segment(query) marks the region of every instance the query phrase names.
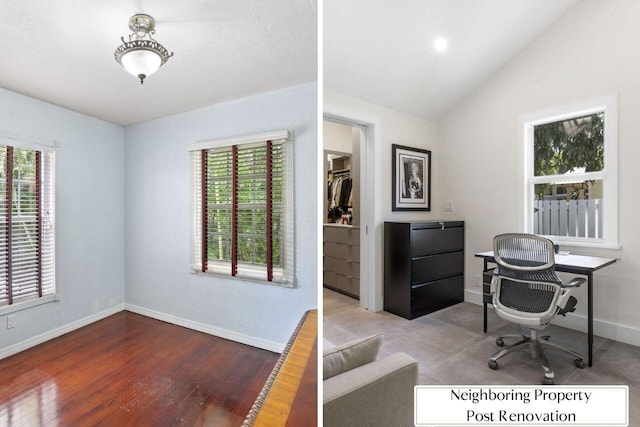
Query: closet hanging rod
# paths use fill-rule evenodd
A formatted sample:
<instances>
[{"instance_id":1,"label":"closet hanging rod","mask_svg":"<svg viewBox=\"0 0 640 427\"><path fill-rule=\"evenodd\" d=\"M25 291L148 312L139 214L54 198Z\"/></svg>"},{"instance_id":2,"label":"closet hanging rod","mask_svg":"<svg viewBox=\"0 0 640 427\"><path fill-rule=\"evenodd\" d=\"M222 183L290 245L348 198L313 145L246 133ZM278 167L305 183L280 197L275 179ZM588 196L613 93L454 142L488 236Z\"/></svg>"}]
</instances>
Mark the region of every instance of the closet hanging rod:
<instances>
[{"instance_id":1,"label":"closet hanging rod","mask_svg":"<svg viewBox=\"0 0 640 427\"><path fill-rule=\"evenodd\" d=\"M340 170L336 170L330 171L333 175L333 176L340 175L350 175L350 169L344 169Z\"/></svg>"}]
</instances>

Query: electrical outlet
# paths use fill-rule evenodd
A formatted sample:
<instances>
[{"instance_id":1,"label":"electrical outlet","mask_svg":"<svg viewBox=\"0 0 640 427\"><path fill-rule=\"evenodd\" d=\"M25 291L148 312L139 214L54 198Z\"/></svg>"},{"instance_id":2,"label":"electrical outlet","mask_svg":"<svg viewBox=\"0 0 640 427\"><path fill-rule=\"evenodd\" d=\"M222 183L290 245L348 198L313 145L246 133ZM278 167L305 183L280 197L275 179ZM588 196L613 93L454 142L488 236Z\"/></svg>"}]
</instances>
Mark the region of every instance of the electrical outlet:
<instances>
[{"instance_id":1,"label":"electrical outlet","mask_svg":"<svg viewBox=\"0 0 640 427\"><path fill-rule=\"evenodd\" d=\"M476 282L476 286L479 288L482 288L483 284L483 280L482 275L480 275L476 274L475 276L477 280Z\"/></svg>"},{"instance_id":2,"label":"electrical outlet","mask_svg":"<svg viewBox=\"0 0 640 427\"><path fill-rule=\"evenodd\" d=\"M443 211L446 212L453 212L454 210L452 201L446 201L444 202L443 203Z\"/></svg>"},{"instance_id":3,"label":"electrical outlet","mask_svg":"<svg viewBox=\"0 0 640 427\"><path fill-rule=\"evenodd\" d=\"M7 316L7 329L10 329L15 327L15 315L13 314L11 314Z\"/></svg>"}]
</instances>

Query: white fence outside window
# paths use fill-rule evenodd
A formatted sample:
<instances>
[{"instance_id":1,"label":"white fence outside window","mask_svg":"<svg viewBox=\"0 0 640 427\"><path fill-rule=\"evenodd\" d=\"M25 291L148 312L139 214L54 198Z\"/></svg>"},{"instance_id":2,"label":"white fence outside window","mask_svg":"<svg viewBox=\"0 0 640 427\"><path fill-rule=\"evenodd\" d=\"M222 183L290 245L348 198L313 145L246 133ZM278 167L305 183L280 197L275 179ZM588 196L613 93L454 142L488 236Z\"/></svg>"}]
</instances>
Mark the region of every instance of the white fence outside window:
<instances>
[{"instance_id":1,"label":"white fence outside window","mask_svg":"<svg viewBox=\"0 0 640 427\"><path fill-rule=\"evenodd\" d=\"M599 239L603 237L603 224L602 203L602 199L584 199L582 200L534 200L534 212L533 217L534 233L542 235L572 237L595 238Z\"/></svg>"}]
</instances>

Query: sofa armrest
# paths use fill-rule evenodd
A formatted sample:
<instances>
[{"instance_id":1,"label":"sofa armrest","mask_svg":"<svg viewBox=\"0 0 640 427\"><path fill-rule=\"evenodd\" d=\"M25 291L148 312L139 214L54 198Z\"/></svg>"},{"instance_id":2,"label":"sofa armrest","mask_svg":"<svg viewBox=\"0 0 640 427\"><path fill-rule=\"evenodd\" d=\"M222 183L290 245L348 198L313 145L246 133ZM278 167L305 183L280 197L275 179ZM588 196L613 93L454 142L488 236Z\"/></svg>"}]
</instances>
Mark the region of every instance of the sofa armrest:
<instances>
[{"instance_id":1,"label":"sofa armrest","mask_svg":"<svg viewBox=\"0 0 640 427\"><path fill-rule=\"evenodd\" d=\"M324 425L332 427L361 425L374 426L413 426L414 416L413 404L414 400L414 387L417 383L418 377L418 364L414 359L403 353L397 353L388 357L359 367L323 381L323 401Z\"/></svg>"}]
</instances>

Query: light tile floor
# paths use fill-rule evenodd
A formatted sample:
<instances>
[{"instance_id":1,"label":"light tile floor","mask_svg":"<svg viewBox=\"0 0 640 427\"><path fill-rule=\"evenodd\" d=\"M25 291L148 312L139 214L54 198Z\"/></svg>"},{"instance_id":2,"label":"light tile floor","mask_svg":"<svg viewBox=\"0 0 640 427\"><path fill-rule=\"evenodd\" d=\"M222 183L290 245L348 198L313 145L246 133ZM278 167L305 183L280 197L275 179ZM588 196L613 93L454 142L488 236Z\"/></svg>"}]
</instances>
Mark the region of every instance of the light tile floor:
<instances>
[{"instance_id":1,"label":"light tile floor","mask_svg":"<svg viewBox=\"0 0 640 427\"><path fill-rule=\"evenodd\" d=\"M385 334L379 357L384 357L397 352L407 353L419 362L419 384L540 384L543 375L538 361L524 351L509 355L499 361L500 368L495 371L486 366L489 356L498 350L494 340L501 335L517 334L517 327L501 319L489 309L488 331L485 335L482 330L482 307L471 303L462 303L410 321L386 312L373 313L360 308L358 301L324 288L323 316L324 339L336 344L379 332ZM554 351L545 352L555 373L555 383L559 385L581 384L586 385L625 384L629 386L629 426L640 426L640 347L630 345L596 336L594 340L593 366L580 369L575 367L570 357ZM587 334L552 325L544 330L555 341L585 356L587 349Z\"/></svg>"}]
</instances>

